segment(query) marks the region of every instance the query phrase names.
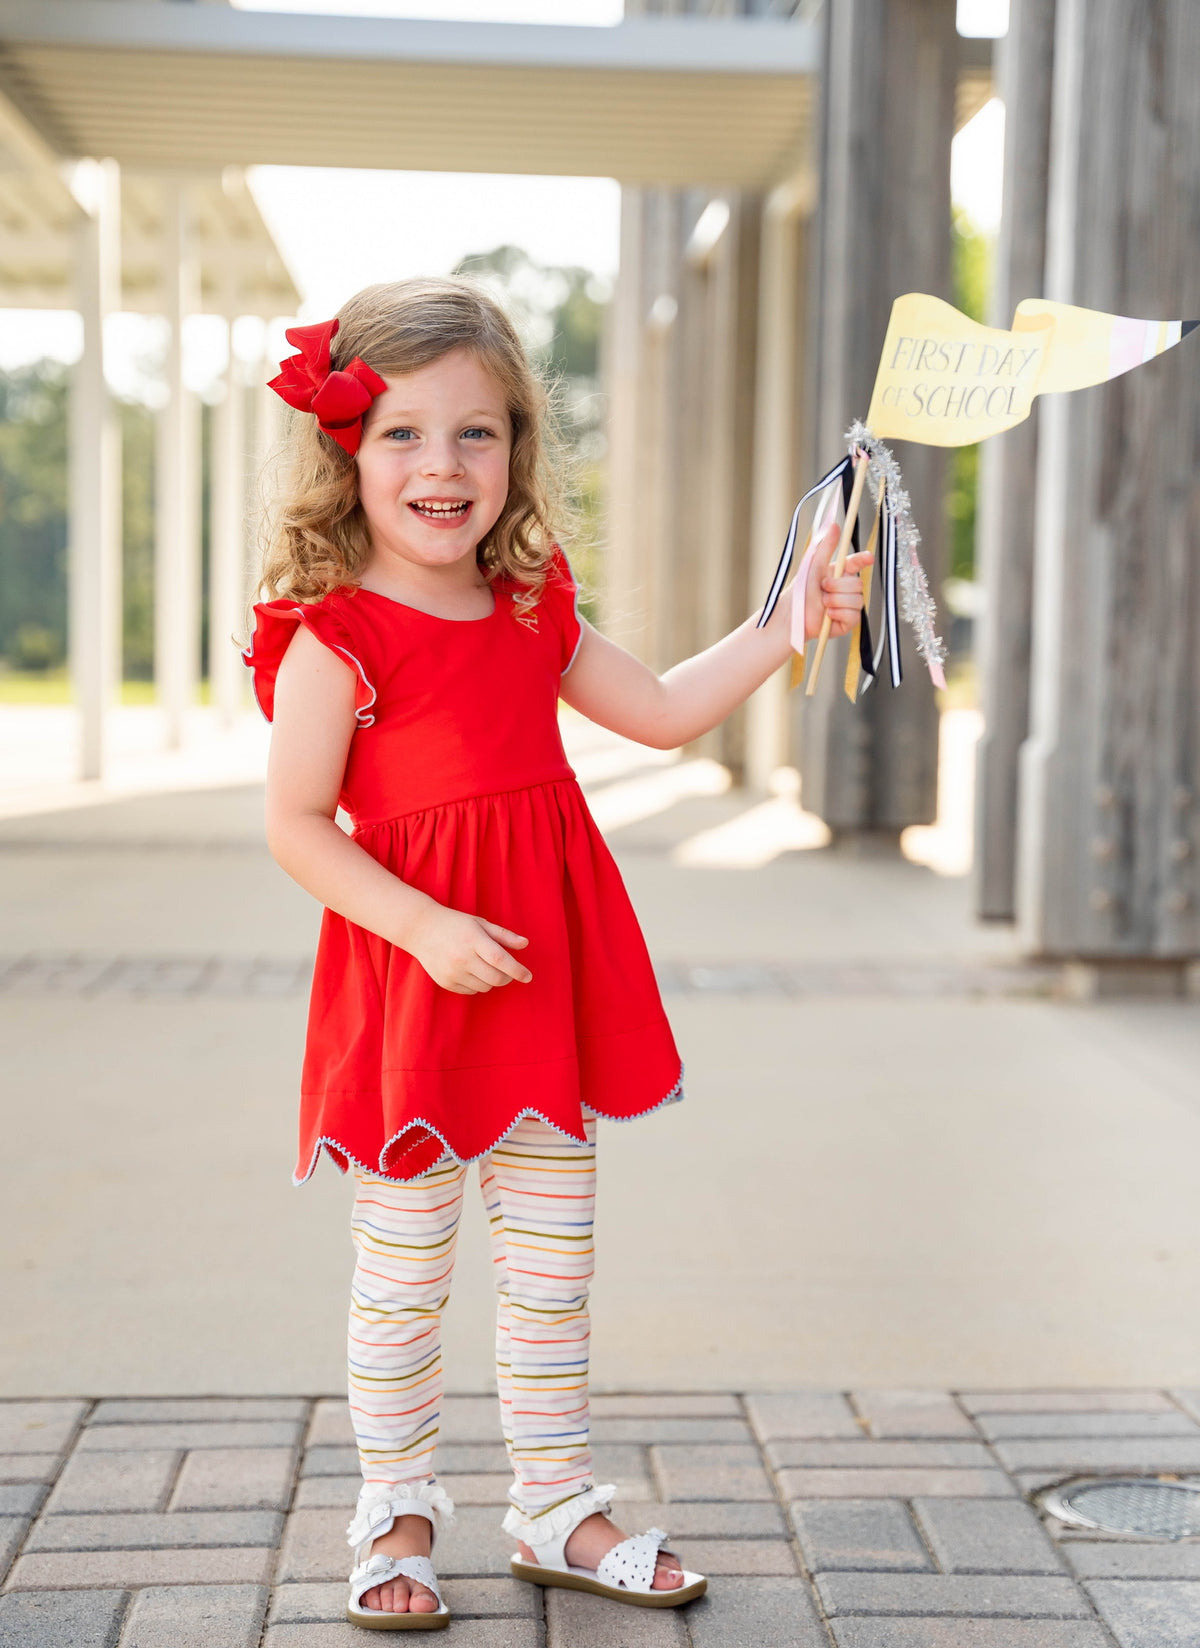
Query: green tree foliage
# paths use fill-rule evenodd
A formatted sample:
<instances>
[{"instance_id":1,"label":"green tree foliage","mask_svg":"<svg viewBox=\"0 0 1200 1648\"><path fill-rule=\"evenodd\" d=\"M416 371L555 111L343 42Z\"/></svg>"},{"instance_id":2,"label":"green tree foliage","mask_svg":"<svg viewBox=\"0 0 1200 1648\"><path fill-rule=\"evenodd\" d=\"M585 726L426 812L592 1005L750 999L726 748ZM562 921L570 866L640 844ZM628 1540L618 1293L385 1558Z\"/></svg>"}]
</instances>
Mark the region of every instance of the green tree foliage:
<instances>
[{"instance_id":1,"label":"green tree foliage","mask_svg":"<svg viewBox=\"0 0 1200 1648\"><path fill-rule=\"evenodd\" d=\"M121 402L119 407L122 442L122 505L123 577L122 581L123 663L124 680L153 680L154 518L155 423L153 411L139 402Z\"/></svg>"},{"instance_id":2,"label":"green tree foliage","mask_svg":"<svg viewBox=\"0 0 1200 1648\"><path fill-rule=\"evenodd\" d=\"M67 490L68 486L68 369L59 363L47 361L0 375L0 656L12 669L41 670L63 664L68 650ZM144 404L122 402L118 403L123 459L123 663L125 679L151 679L153 668L153 523L154 415Z\"/></svg>"},{"instance_id":3,"label":"green tree foliage","mask_svg":"<svg viewBox=\"0 0 1200 1648\"><path fill-rule=\"evenodd\" d=\"M598 355L604 303L594 275L583 267L540 266L522 249L507 243L488 252L468 255L455 267L454 274L475 276L493 288L516 325L529 352L552 378L597 378L599 370Z\"/></svg>"},{"instance_id":4,"label":"green tree foliage","mask_svg":"<svg viewBox=\"0 0 1200 1648\"><path fill-rule=\"evenodd\" d=\"M605 304L592 273L578 266L556 270L566 288L554 310L554 330L551 341L550 368L569 378L596 380L599 375L599 354Z\"/></svg>"},{"instance_id":5,"label":"green tree foliage","mask_svg":"<svg viewBox=\"0 0 1200 1648\"><path fill-rule=\"evenodd\" d=\"M506 245L464 258L453 272L475 276L489 285L513 319L532 358L552 385L554 406L567 454L569 491L579 517L579 536L570 546L572 566L582 584L581 607L594 617L587 589L598 581L596 557L599 552L602 466L605 451L599 358L607 294L592 272L579 266L561 267L539 265L520 248Z\"/></svg>"},{"instance_id":6,"label":"green tree foliage","mask_svg":"<svg viewBox=\"0 0 1200 1648\"><path fill-rule=\"evenodd\" d=\"M952 449L947 506L950 519L950 539L949 574L969 581L974 576L977 484L979 448L978 444ZM953 300L956 307L976 321L985 322L992 253L991 241L961 208L955 207L953 217Z\"/></svg>"},{"instance_id":7,"label":"green tree foliage","mask_svg":"<svg viewBox=\"0 0 1200 1648\"><path fill-rule=\"evenodd\" d=\"M65 369L47 361L16 373L0 375L0 654L25 667L44 668L61 662L66 654L67 375Z\"/></svg>"}]
</instances>

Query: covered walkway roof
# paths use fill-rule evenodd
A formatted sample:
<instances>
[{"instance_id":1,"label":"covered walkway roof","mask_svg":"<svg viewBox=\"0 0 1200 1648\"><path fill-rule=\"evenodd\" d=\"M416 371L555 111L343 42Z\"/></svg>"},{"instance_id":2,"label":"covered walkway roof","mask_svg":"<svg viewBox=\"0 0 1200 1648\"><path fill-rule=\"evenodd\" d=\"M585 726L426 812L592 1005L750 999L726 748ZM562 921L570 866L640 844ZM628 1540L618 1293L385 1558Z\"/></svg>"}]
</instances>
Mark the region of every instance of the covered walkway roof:
<instances>
[{"instance_id":1,"label":"covered walkway roof","mask_svg":"<svg viewBox=\"0 0 1200 1648\"><path fill-rule=\"evenodd\" d=\"M66 178L71 169L13 104L0 91L0 308L73 308L77 301L76 240L82 209ZM228 316L255 314L267 318L294 313L301 298L238 167L227 165L213 172L188 172L189 247L197 261L199 307ZM163 173L126 172L120 191L120 289L111 295L117 306L128 311L161 312L170 308L167 272L172 261L170 207Z\"/></svg>"},{"instance_id":2,"label":"covered walkway roof","mask_svg":"<svg viewBox=\"0 0 1200 1648\"><path fill-rule=\"evenodd\" d=\"M197 259L198 309L231 317L255 314L267 319L295 313L301 298L238 167L225 167L218 176L190 178L188 194L190 247ZM3 141L8 111L0 97L0 309L74 308L77 301L75 264L79 206L62 180L46 169L17 169L5 164L12 154ZM170 239L169 206L159 177L128 173L122 179L120 202L121 286L113 301L125 312L162 313L170 307L167 285Z\"/></svg>"},{"instance_id":3,"label":"covered walkway roof","mask_svg":"<svg viewBox=\"0 0 1200 1648\"><path fill-rule=\"evenodd\" d=\"M766 187L810 163L821 42L817 25L793 19L638 18L614 27L455 23L243 11L220 5L165 4L151 0L0 0L0 86L58 154L113 157L125 167L215 168L256 163L507 173L613 176L630 183ZM972 111L987 93L988 65L980 63L964 84L959 115Z\"/></svg>"},{"instance_id":4,"label":"covered walkway roof","mask_svg":"<svg viewBox=\"0 0 1200 1648\"><path fill-rule=\"evenodd\" d=\"M213 166L227 162L611 176L633 181L761 186L796 165L809 127L820 40L814 27L781 21L649 20L609 28L560 25L470 24L241 11L217 5L165 5L156 0L0 0L3 87L59 152L112 156L124 165Z\"/></svg>"}]
</instances>

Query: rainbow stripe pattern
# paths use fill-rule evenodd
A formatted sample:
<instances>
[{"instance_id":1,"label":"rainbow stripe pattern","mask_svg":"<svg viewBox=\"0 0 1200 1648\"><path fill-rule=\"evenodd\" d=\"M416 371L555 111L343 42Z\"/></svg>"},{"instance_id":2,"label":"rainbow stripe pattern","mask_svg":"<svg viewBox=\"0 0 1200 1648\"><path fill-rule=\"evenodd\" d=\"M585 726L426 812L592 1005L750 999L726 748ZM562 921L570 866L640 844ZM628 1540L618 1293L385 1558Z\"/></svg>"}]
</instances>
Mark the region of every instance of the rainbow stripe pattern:
<instances>
[{"instance_id":1,"label":"rainbow stripe pattern","mask_svg":"<svg viewBox=\"0 0 1200 1648\"><path fill-rule=\"evenodd\" d=\"M586 1145L573 1141L535 1117L523 1117L480 1163L480 1185L487 1217L497 1293L496 1367L502 1432L514 1478L509 1500L530 1516L593 1485L588 1413L589 1291L594 1266L595 1117L585 1112ZM406 1182L378 1179L358 1169L351 1225L356 1253L348 1331L348 1390L365 1485L433 1481L443 1383L439 1320L449 1295L467 1166L448 1155L418 1179Z\"/></svg>"}]
</instances>

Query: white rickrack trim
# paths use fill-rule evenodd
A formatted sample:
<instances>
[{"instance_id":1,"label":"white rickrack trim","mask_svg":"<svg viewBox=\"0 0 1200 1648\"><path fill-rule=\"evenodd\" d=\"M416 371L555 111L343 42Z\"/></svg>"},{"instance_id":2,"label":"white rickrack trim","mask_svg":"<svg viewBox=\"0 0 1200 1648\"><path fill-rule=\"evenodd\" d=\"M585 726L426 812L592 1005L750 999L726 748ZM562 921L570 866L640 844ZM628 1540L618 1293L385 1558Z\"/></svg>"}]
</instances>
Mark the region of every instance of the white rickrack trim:
<instances>
[{"instance_id":1,"label":"white rickrack trim","mask_svg":"<svg viewBox=\"0 0 1200 1648\"><path fill-rule=\"evenodd\" d=\"M418 1514L395 1510L407 1502L416 1501L429 1506L435 1537L455 1522L455 1505L439 1482L422 1481L409 1483L364 1483L360 1491L354 1516L346 1531L347 1541L353 1549L367 1540L381 1537L393 1524L396 1514Z\"/></svg>"},{"instance_id":2,"label":"white rickrack trim","mask_svg":"<svg viewBox=\"0 0 1200 1648\"><path fill-rule=\"evenodd\" d=\"M653 1112L667 1104L682 1101L684 1097L683 1086L684 1065L681 1061L679 1076L674 1085L664 1097L644 1110L623 1116L612 1116L605 1112L593 1109L595 1114L607 1120L617 1122L630 1122Z\"/></svg>"},{"instance_id":3,"label":"white rickrack trim","mask_svg":"<svg viewBox=\"0 0 1200 1648\"><path fill-rule=\"evenodd\" d=\"M377 699L377 691L358 658L347 649L327 639L315 630L310 630L326 647L341 654L355 669L360 679L371 695L367 703L354 709L358 728L367 728L375 723L375 716L369 712ZM252 637L249 646L241 651L241 655L247 666L253 666L258 662L253 655L254 638ZM251 683L255 701L261 713L268 719L258 694L256 677L252 672ZM289 610L299 615L302 624L305 608L301 605L296 605Z\"/></svg>"},{"instance_id":4,"label":"white rickrack trim","mask_svg":"<svg viewBox=\"0 0 1200 1648\"><path fill-rule=\"evenodd\" d=\"M365 1163L333 1136L322 1135L315 1141L309 1165L302 1175L293 1174L293 1185L299 1187L313 1175L322 1150L329 1154L334 1166L344 1173L332 1153L336 1151L367 1174L397 1183L413 1183L442 1164L440 1160L410 1179L400 1179L384 1170L382 1163L390 1147L412 1128L422 1126L442 1142L445 1154L460 1164L470 1164L488 1154L527 1116L535 1117L576 1145L585 1145L590 1142L571 1134L536 1108L526 1107L513 1118L494 1142L478 1154L465 1157L458 1156L439 1129L421 1116L408 1123L388 1140L381 1151L378 1165L372 1166ZM658 1101L631 1115L612 1116L589 1103L585 1108L594 1116L617 1122L628 1122L652 1113L667 1104L682 1101L684 1066L681 1062L679 1075L673 1087Z\"/></svg>"},{"instance_id":5,"label":"white rickrack trim","mask_svg":"<svg viewBox=\"0 0 1200 1648\"><path fill-rule=\"evenodd\" d=\"M336 1149L368 1174L398 1183L414 1183L441 1163L436 1162L411 1179L404 1180L386 1172L381 1165L389 1149L412 1128L422 1126L442 1142L445 1153L460 1164L469 1164L482 1158L504 1139L516 1124L527 1116L534 1116L575 1144L585 1146L590 1142L572 1135L538 1110L530 1107L519 1112L492 1145L475 1155L462 1157L455 1153L440 1130L423 1118L414 1118L388 1140L381 1151L378 1165L372 1167L361 1161L336 1140L322 1135L316 1142L309 1167L302 1177L293 1176L293 1183L298 1185L306 1181L313 1173L321 1149Z\"/></svg>"},{"instance_id":6,"label":"white rickrack trim","mask_svg":"<svg viewBox=\"0 0 1200 1648\"><path fill-rule=\"evenodd\" d=\"M541 1514L529 1515L516 1505L509 1505L501 1524L504 1531L535 1549L562 1541L588 1516L597 1512L608 1514L617 1491L615 1484L593 1485Z\"/></svg>"}]
</instances>

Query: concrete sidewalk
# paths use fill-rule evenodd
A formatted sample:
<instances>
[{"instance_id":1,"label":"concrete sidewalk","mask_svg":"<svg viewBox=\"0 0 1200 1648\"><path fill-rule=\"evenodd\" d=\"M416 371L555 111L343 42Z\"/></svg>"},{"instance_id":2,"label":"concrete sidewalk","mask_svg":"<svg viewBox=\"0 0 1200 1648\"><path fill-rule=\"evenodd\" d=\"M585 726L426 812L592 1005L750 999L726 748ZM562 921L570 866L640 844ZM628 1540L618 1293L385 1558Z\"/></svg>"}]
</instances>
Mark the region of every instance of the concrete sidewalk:
<instances>
[{"instance_id":1,"label":"concrete sidewalk","mask_svg":"<svg viewBox=\"0 0 1200 1648\"><path fill-rule=\"evenodd\" d=\"M630 1125L602 1126L593 1374L598 1390L726 1390L867 1385L1194 1385L1200 1377L1200 1205L1194 1192L1200 1138L1200 1006L1192 1002L1080 1005L1053 1000L1047 975L1017 967L1006 934L971 925L964 883L892 856L791 849L763 862L763 840L781 821L720 787L709 763L677 764L574 726L573 752L641 913L687 1065L686 1100ZM8 969L0 973L7 1148L0 1159L0 1228L6 1331L0 1344L0 1395L306 1394L339 1389L349 1269L348 1186L325 1162L302 1189L290 1184L307 973L320 911L271 861L262 843L262 788L245 784L119 798L0 822L0 888ZM479 1199L470 1194L446 1332L448 1388L462 1393L491 1389L492 1287ZM781 839L811 826L795 814Z\"/></svg>"},{"instance_id":2,"label":"concrete sidewalk","mask_svg":"<svg viewBox=\"0 0 1200 1648\"><path fill-rule=\"evenodd\" d=\"M1200 1616L1200 1541L1153 1543L1074 1530L1029 1503L1041 1486L1083 1470L1176 1470L1200 1482L1200 1390L949 1392L876 1389L766 1395L613 1395L594 1401L596 1478L619 1484L615 1515L629 1532L662 1526L684 1565L710 1575L707 1595L682 1609L648 1611L565 1590L542 1591L509 1577L511 1542L498 1527L509 1479L494 1399L449 1398L441 1415L440 1478L455 1501L458 1517L434 1553L454 1619L444 1640L470 1648L964 1648L1191 1648ZM354 1648L368 1638L343 1621L349 1554L343 1534L357 1493L356 1459L344 1401L293 1399L0 1403L0 1490L9 1574L0 1598L0 1648L260 1648Z\"/></svg>"}]
</instances>

